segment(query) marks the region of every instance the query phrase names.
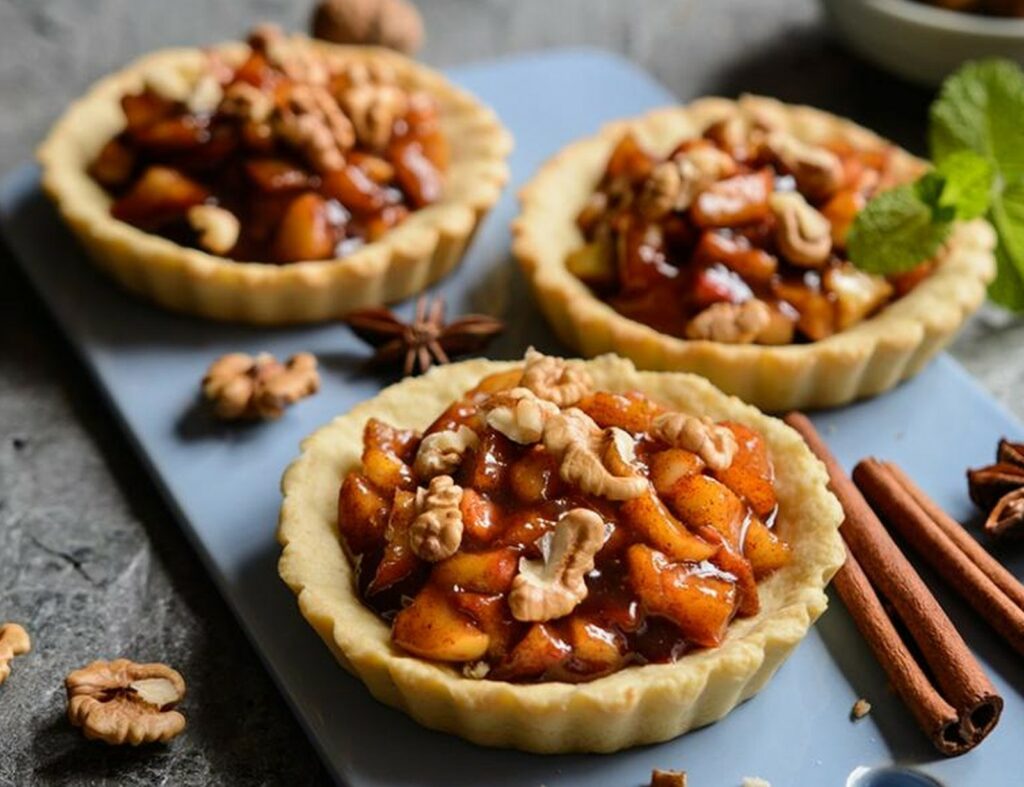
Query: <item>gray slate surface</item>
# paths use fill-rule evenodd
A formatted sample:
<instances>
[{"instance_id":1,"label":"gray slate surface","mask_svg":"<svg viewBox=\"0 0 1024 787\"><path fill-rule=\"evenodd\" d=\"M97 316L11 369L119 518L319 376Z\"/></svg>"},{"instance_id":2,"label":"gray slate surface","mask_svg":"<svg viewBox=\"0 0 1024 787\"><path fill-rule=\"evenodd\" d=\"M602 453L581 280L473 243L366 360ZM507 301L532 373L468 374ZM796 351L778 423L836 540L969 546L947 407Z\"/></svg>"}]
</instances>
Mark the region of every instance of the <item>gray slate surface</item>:
<instances>
[{"instance_id":1,"label":"gray slate surface","mask_svg":"<svg viewBox=\"0 0 1024 787\"><path fill-rule=\"evenodd\" d=\"M11 679L0 690L0 785L71 784L315 784L327 781L315 754L224 605L75 358L5 253L0 256L0 620L22 621L36 642L33 654L16 661ZM556 45L593 45L621 52L639 62L684 98L710 93L761 92L846 113L919 151L928 95L856 62L830 40L811 0L419 0L430 33L423 59L439 66ZM0 173L24 162L59 111L93 80L142 52L162 46L206 43L236 37L259 19L303 29L310 3L281 0L236 0L214 3L189 0L0 0ZM189 730L171 745L139 751L115 750L85 742L64 720L63 676L92 658L121 656L172 663L189 681ZM1024 401L1014 393L1024 377L1024 323L986 309L954 345L954 354L1019 416L1024 416Z\"/></svg>"}]
</instances>

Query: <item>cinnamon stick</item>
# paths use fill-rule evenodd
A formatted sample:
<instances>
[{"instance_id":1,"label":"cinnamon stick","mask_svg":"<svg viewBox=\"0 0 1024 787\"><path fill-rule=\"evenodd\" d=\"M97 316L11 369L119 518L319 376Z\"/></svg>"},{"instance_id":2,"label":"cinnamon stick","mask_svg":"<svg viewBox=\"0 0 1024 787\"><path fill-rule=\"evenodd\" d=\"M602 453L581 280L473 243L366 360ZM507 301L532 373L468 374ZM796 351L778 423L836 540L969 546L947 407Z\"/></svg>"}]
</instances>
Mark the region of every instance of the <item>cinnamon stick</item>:
<instances>
[{"instance_id":1,"label":"cinnamon stick","mask_svg":"<svg viewBox=\"0 0 1024 787\"><path fill-rule=\"evenodd\" d=\"M937 737L934 729L925 729L938 749L949 756L964 753L980 743L996 724L1002 709L1003 701L955 628L925 584L895 543L859 491L831 453L809 420L800 413L792 413L783 420L801 434L811 449L825 464L830 477L830 487L841 503L846 514L841 532L851 552L872 584L891 604L920 651L939 692L958 714L959 722L956 729L946 726ZM923 708L911 705L915 718L924 713ZM906 689L897 685L898 692Z\"/></svg>"},{"instance_id":2,"label":"cinnamon stick","mask_svg":"<svg viewBox=\"0 0 1024 787\"><path fill-rule=\"evenodd\" d=\"M923 508L906 486L913 483L904 474L896 475L890 467L874 459L868 459L858 463L852 478L890 526L896 530L948 584L972 606L1015 650L1024 655L1024 610L993 579L981 566L979 560L984 557L984 563L998 563L958 525L950 532ZM1024 590L1018 582L1008 583L1002 581L1012 590ZM951 532L959 535L955 541ZM918 489L918 496L925 495Z\"/></svg>"},{"instance_id":3,"label":"cinnamon stick","mask_svg":"<svg viewBox=\"0 0 1024 787\"><path fill-rule=\"evenodd\" d=\"M913 714L919 725L941 750L960 737L958 713L936 690L905 644L855 557L847 550L846 562L833 579L833 585L897 693ZM949 751L954 755L960 751Z\"/></svg>"}]
</instances>

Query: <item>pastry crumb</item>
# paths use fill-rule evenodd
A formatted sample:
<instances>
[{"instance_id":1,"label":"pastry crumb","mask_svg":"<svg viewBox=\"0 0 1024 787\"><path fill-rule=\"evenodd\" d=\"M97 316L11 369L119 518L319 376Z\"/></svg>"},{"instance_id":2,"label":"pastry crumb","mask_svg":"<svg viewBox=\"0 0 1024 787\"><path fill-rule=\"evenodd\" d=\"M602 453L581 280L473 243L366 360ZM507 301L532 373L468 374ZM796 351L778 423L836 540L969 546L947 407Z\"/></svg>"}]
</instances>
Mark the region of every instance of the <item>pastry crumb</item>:
<instances>
[{"instance_id":1,"label":"pastry crumb","mask_svg":"<svg viewBox=\"0 0 1024 787\"><path fill-rule=\"evenodd\" d=\"M744 777L741 784L741 787L771 787L770 783L766 780L759 777Z\"/></svg>"},{"instance_id":2,"label":"pastry crumb","mask_svg":"<svg viewBox=\"0 0 1024 787\"><path fill-rule=\"evenodd\" d=\"M870 702L863 698L858 698L851 708L851 716L854 721L858 720L869 714L871 711L872 707Z\"/></svg>"},{"instance_id":3,"label":"pastry crumb","mask_svg":"<svg viewBox=\"0 0 1024 787\"><path fill-rule=\"evenodd\" d=\"M685 771L671 770L653 769L651 778L650 787L687 787L687 775Z\"/></svg>"}]
</instances>

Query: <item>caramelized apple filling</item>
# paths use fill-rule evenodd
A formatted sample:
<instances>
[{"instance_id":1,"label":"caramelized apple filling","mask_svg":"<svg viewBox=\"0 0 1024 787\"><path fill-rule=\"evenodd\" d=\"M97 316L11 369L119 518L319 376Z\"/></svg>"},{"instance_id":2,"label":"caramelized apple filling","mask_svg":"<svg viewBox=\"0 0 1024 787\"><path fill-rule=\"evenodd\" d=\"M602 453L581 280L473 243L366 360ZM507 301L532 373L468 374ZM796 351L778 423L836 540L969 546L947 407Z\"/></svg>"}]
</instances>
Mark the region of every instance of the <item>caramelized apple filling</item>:
<instances>
[{"instance_id":1,"label":"caramelized apple filling","mask_svg":"<svg viewBox=\"0 0 1024 787\"><path fill-rule=\"evenodd\" d=\"M441 414L422 434L372 419L366 424L361 467L346 474L340 489L338 521L342 541L355 566L359 594L391 626L394 645L417 657L461 666L466 676L516 682L587 681L632 665L670 662L695 649L719 646L733 617L748 617L759 612L758 581L787 564L791 551L772 528L778 512L772 464L762 435L739 423L716 423L692 414L669 411L639 392L619 394L593 390L583 367L530 352L525 367L487 377Z\"/></svg>"},{"instance_id":2,"label":"caramelized apple filling","mask_svg":"<svg viewBox=\"0 0 1024 787\"><path fill-rule=\"evenodd\" d=\"M249 54L234 68L212 53L194 80L176 72L152 72L144 89L121 98L127 126L101 149L89 172L112 196L111 215L143 230L231 259L276 263L339 258L380 237L414 211L440 199L448 152L435 101L425 92L407 89L387 61L358 60L317 49L304 40L287 38L273 28L261 28L251 36Z\"/></svg>"},{"instance_id":3,"label":"caramelized apple filling","mask_svg":"<svg viewBox=\"0 0 1024 787\"><path fill-rule=\"evenodd\" d=\"M651 154L629 132L620 139L595 190L576 219L586 244L568 255L567 268L621 314L676 337L739 344L777 345L821 340L855 325L909 291L932 270L929 262L906 274L887 278L862 272L845 258L846 238L855 217L875 192L896 182L890 146L856 147L842 140L811 146L784 131L737 116L709 126L701 137L684 140L664 159Z\"/></svg>"}]
</instances>

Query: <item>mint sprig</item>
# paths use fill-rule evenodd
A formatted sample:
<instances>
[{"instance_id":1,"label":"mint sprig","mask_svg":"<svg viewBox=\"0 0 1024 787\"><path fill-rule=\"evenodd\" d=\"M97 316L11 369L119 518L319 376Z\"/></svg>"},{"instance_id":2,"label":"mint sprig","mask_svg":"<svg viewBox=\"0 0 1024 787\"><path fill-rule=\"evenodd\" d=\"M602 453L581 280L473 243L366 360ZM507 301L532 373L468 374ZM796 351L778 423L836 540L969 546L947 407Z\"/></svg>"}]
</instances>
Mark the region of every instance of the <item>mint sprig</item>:
<instances>
[{"instance_id":1,"label":"mint sprig","mask_svg":"<svg viewBox=\"0 0 1024 787\"><path fill-rule=\"evenodd\" d=\"M1024 312L1024 71L1014 63L1000 59L969 62L946 80L930 111L929 142L935 167L913 184L876 195L856 218L847 241L851 261L867 271L884 274L902 272L933 256L948 236L953 222L985 216L994 226L999 236L997 277L990 287L989 296L1003 307Z\"/></svg>"}]
</instances>

